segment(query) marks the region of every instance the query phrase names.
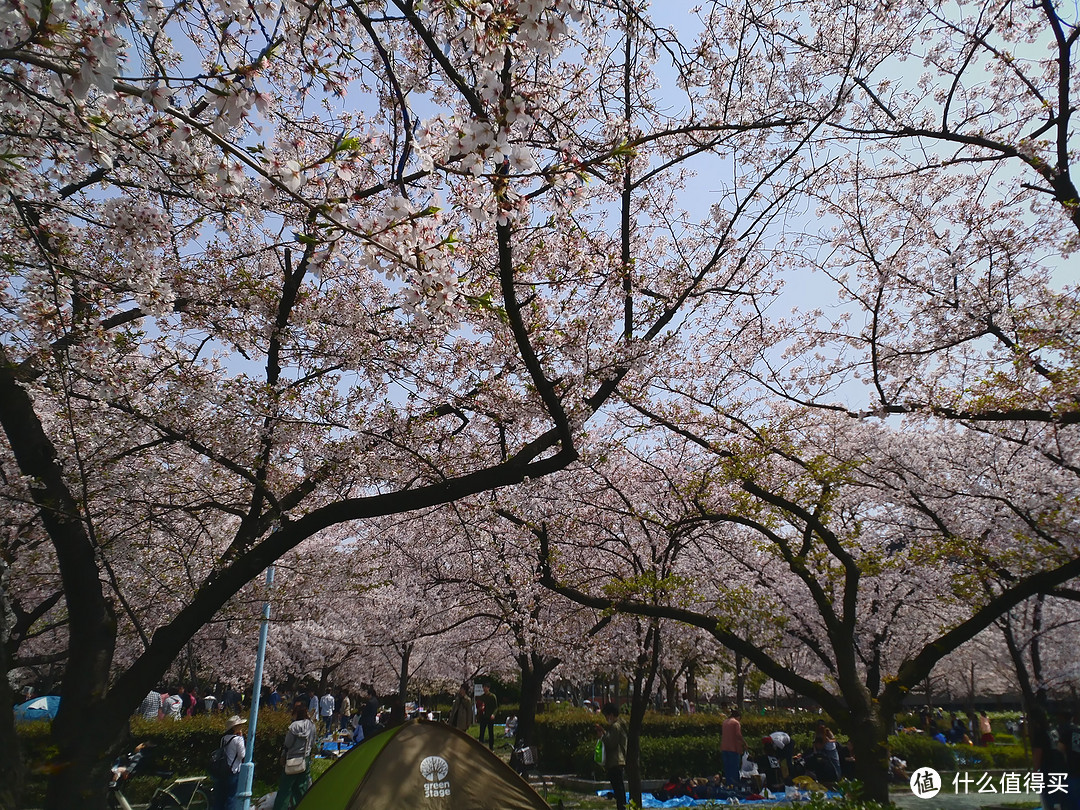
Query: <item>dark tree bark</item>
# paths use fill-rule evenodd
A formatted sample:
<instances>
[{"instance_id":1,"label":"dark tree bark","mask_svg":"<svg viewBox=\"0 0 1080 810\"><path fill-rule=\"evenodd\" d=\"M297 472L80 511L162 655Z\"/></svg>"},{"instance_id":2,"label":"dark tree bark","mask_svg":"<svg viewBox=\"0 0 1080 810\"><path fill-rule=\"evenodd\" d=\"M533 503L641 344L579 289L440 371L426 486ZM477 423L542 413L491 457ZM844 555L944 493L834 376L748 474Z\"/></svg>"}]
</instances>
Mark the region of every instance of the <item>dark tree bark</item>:
<instances>
[{"instance_id":1,"label":"dark tree bark","mask_svg":"<svg viewBox=\"0 0 1080 810\"><path fill-rule=\"evenodd\" d=\"M522 744L534 744L535 740L536 715L538 706L542 699L543 684L548 675L562 662L560 658L548 657L536 652L518 654L517 660L521 673L521 695L517 730L515 736L515 746Z\"/></svg>"},{"instance_id":2,"label":"dark tree bark","mask_svg":"<svg viewBox=\"0 0 1080 810\"><path fill-rule=\"evenodd\" d=\"M640 807L642 803L642 778L640 761L642 728L645 715L647 711L659 668L661 649L661 638L658 620L651 620L646 626L641 648L635 662L629 685L630 695L630 705L626 759L627 786L631 802Z\"/></svg>"},{"instance_id":3,"label":"dark tree bark","mask_svg":"<svg viewBox=\"0 0 1080 810\"><path fill-rule=\"evenodd\" d=\"M409 668L414 647L413 643L404 643L398 649L398 653L400 657L398 692L404 714L407 697L410 680L410 672ZM400 720L404 722L404 715Z\"/></svg>"},{"instance_id":4,"label":"dark tree bark","mask_svg":"<svg viewBox=\"0 0 1080 810\"><path fill-rule=\"evenodd\" d=\"M6 752L0 758L0 808L15 808L22 791L25 778L25 765L22 748L15 730L14 715L13 711L0 711L0 751ZM3 583L8 567L0 558L0 672L7 673L12 669L11 648L8 637L8 609ZM3 690L7 699L6 685Z\"/></svg>"}]
</instances>

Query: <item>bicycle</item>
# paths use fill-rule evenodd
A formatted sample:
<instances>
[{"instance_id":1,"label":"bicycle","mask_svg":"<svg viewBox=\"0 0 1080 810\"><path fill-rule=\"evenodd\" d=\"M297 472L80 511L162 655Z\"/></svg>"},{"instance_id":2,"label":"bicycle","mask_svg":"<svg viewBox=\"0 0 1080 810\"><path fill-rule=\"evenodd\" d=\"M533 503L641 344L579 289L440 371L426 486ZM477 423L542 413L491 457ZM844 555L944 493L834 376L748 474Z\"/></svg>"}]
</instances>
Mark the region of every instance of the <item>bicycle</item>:
<instances>
[{"instance_id":1,"label":"bicycle","mask_svg":"<svg viewBox=\"0 0 1080 810\"><path fill-rule=\"evenodd\" d=\"M160 778L148 806L148 810L209 810L209 797L202 785L206 780L206 776L187 777L175 779L166 786L164 781L173 777L174 771L156 771L152 774ZM109 784L108 803L110 810L133 810L133 806L123 793L122 784L136 774L144 745L139 745L134 753L124 758L123 764L115 764L112 769L112 780Z\"/></svg>"}]
</instances>

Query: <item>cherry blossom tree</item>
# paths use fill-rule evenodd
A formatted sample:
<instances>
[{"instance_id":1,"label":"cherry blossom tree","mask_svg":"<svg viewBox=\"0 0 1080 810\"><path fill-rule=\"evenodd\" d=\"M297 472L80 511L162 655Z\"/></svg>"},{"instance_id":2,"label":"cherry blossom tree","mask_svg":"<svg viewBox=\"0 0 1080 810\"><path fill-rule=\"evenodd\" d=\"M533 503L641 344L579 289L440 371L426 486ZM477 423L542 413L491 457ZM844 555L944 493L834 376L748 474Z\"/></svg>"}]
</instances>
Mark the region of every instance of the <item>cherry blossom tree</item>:
<instances>
[{"instance_id":1,"label":"cherry blossom tree","mask_svg":"<svg viewBox=\"0 0 1080 810\"><path fill-rule=\"evenodd\" d=\"M1015 680L1020 692L1026 714L1033 718L1040 718L1045 724L1050 722L1049 701L1053 695L1076 694L1078 672L1068 652L1071 637L1078 619L1073 590L1066 587L1032 597L1002 617L997 624Z\"/></svg>"},{"instance_id":2,"label":"cherry blossom tree","mask_svg":"<svg viewBox=\"0 0 1080 810\"><path fill-rule=\"evenodd\" d=\"M531 544L519 542L517 532L502 525L498 501L485 498L400 517L383 534L397 547L394 553L407 563L422 583L419 602L428 602L426 594L443 594L443 605L421 631L424 638L438 650L444 662L437 668L446 682L459 684L484 673L520 678L521 692L516 740L535 741L535 718L546 680L568 660L580 662L591 657L592 637L608 622L552 594L537 583Z\"/></svg>"},{"instance_id":3,"label":"cherry blossom tree","mask_svg":"<svg viewBox=\"0 0 1080 810\"><path fill-rule=\"evenodd\" d=\"M1028 597L1076 577L1080 567L1074 543L1075 508L1062 509L1066 475L1034 451L1001 453L1001 444L982 435L900 433L843 417L815 418L813 413L778 415L776 424L749 431L745 424L702 411L692 432L690 413L680 409L680 427L653 413L679 439L640 451L642 461L606 460L607 470L623 469L618 479L645 489L626 502L629 512L679 538L666 565L616 573L584 561L607 556L611 565L624 565L631 555L599 540L589 512L546 518L539 543L544 582L557 592L590 607L682 621L704 629L770 677L820 704L865 754L859 758L859 775L874 796L887 792L886 738L905 694L920 684L938 662ZM795 645L808 651L815 660L797 671L784 666L784 651Z\"/></svg>"},{"instance_id":4,"label":"cherry blossom tree","mask_svg":"<svg viewBox=\"0 0 1080 810\"><path fill-rule=\"evenodd\" d=\"M686 332L647 386L619 390L636 413L716 457L720 469L697 473L703 480L727 480L735 490L719 521L750 548L769 549L742 563L761 589L770 589L791 624L786 633L815 652L821 672L804 672L799 691L823 702L818 675L835 684L847 703L832 704L877 771L864 773L882 797L883 735L899 695L930 673L937 661L1028 597L1055 589L1076 575L1075 522L1077 289L1060 281L1075 246L1075 198L1071 178L1071 94L1077 26L1052 4L966 3L947 9L915 2L867 8L858 3L815 9L791 6L783 31L794 52L817 59L814 75L848 81L849 100L823 125L816 155L822 168L802 187L817 219L795 223L759 254L772 256L777 297L763 286L753 306L724 308L710 331ZM780 681L785 668L711 607L683 614ZM650 616L676 616L679 610L560 583L553 573L548 581L592 607L625 607ZM932 538L940 553L911 556L912 537ZM817 274L817 288L789 283L788 269ZM938 601L945 604L926 624L911 625L911 617ZM809 422L821 433L809 449L798 437ZM704 495L688 512L712 520ZM770 460L794 466L777 477ZM895 628L904 626L911 635L899 645ZM790 317L767 312L792 303ZM841 492L857 492L863 501L852 505ZM732 553L723 545L703 559ZM782 577L766 564L780 559ZM876 422L903 413L909 419Z\"/></svg>"},{"instance_id":5,"label":"cherry blossom tree","mask_svg":"<svg viewBox=\"0 0 1080 810\"><path fill-rule=\"evenodd\" d=\"M2 11L4 252L10 272L1 293L0 414L10 453L3 460L12 502L31 504L56 560L51 588L30 611L62 592L67 624L62 708L54 726L58 755L47 806L99 805L105 767L120 743L127 715L198 630L262 569L296 545L342 524L440 503L559 470L577 456L577 431L694 298L746 284L751 274L725 259L740 216L751 241L785 196L764 184L740 199L720 242L697 241L713 257L687 276L629 258L639 239L627 223L607 229L609 205L621 204L624 219L666 208L684 163L705 154L745 155L743 169L801 174L794 161L822 100L776 96L756 80L780 69L730 65L728 86L684 80L673 115L656 117L650 61L660 54L680 64L687 54L636 10L574 7L570 2L430 5L339 2L190 6L15 2ZM116 660L119 636L135 640L130 660ZM613 41L622 69L609 70Z\"/></svg>"},{"instance_id":6,"label":"cherry blossom tree","mask_svg":"<svg viewBox=\"0 0 1080 810\"><path fill-rule=\"evenodd\" d=\"M875 643L894 606L921 596L895 565L879 573L875 551L843 556L860 517L888 535L881 512L894 507L926 536L945 539L974 573L950 640L1069 574L1068 508L1046 506L1075 488L1076 291L1057 282L1058 263L1075 249L1076 195L1071 178L1071 89L1076 28L1052 3L966 2L951 12L917 1L759 7L709 2L688 37L653 20L639 4L520 0L416 4L410 0L222 3L210 5L14 1L0 10L0 240L7 270L0 292L0 494L12 528L5 528L4 665L51 655L65 666L49 808L101 804L104 768L121 742L127 716L195 636L272 562L305 542L344 545L362 522L457 501L568 469L619 399L646 421L680 436L722 468L730 502L715 503L711 478L694 483L702 500L664 500L671 554L708 565L717 525L774 544L772 519L794 525L850 579L842 618L829 618L821 599L797 615L807 639L831 634L845 679L862 651L868 694L885 671L889 633ZM990 461L992 496L940 457L938 444L981 460L1003 454L1041 483L1028 498ZM1022 538L1050 550L1040 571L1002 539L981 559L979 536L992 510ZM882 496L873 514L829 512L836 491ZM767 581L788 605L809 585L798 569ZM743 612L749 627L725 630L725 644L769 629L768 616ZM837 424L908 414L894 433ZM781 670L761 646L735 647L769 676ZM903 683L933 663L929 646L897 669ZM23 766L17 757L0 761L0 783L19 785ZM621 598L656 592L642 565ZM850 727L875 740L880 718L854 715ZM740 588L765 581L743 557ZM819 472L812 444L827 444L829 463ZM798 415L809 407L825 414L812 430ZM794 300L799 311L779 319L769 309ZM955 511L944 493L953 479L962 484ZM926 470L896 443L926 454Z\"/></svg>"}]
</instances>

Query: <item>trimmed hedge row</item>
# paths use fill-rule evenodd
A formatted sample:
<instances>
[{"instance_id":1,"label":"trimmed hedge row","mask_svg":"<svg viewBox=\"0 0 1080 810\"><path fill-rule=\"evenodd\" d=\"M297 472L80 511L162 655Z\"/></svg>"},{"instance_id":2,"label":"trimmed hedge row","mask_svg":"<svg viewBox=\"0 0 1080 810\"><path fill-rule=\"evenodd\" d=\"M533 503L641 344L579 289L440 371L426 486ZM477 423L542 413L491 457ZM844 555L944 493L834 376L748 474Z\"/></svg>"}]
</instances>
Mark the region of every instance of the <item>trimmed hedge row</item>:
<instances>
[{"instance_id":1,"label":"trimmed hedge row","mask_svg":"<svg viewBox=\"0 0 1080 810\"><path fill-rule=\"evenodd\" d=\"M720 739L723 716L704 714L674 716L648 713L644 719L641 743L641 767L644 778L664 778L671 775L710 776L720 768ZM570 709L537 715L537 744L542 769L550 773L574 773L584 776L596 776L594 757L597 723L603 723L598 715L582 709ZM998 745L983 747L947 745L917 733L890 736L889 743L892 754L907 762L909 770L928 765L940 771L951 771L960 768L1002 768L1027 766L1030 762L1027 753L1019 745ZM763 715L744 715L741 719L744 738L751 752L760 752L760 738L777 729L791 734L797 752L810 748L819 716L807 714L776 713Z\"/></svg>"},{"instance_id":2,"label":"trimmed hedge row","mask_svg":"<svg viewBox=\"0 0 1080 810\"><path fill-rule=\"evenodd\" d=\"M715 714L694 714L673 716L649 712L644 718L641 743L643 775L647 778L661 778L672 774L711 775L719 769L721 727L726 716ZM543 769L548 772L576 773L585 776L592 774L597 724L604 724L600 716L587 710L571 708L537 715L536 744ZM762 715L744 715L741 719L743 735L751 751L760 748L759 738L777 730L783 730L791 735L797 746L810 743L820 717L807 714L797 715L781 712Z\"/></svg>"},{"instance_id":3,"label":"trimmed hedge row","mask_svg":"<svg viewBox=\"0 0 1080 810\"><path fill-rule=\"evenodd\" d=\"M146 741L154 745L153 766L158 769L174 771L178 774L195 775L205 773L211 752L217 748L224 733L222 715L199 715L178 720L147 720L134 717L131 722L132 739L137 742ZM279 756L291 718L288 712L264 710L259 713L254 755L256 766L256 778L276 778L279 772Z\"/></svg>"},{"instance_id":4,"label":"trimmed hedge row","mask_svg":"<svg viewBox=\"0 0 1080 810\"><path fill-rule=\"evenodd\" d=\"M643 778L664 778L671 775L680 776L697 776L712 775L719 770L721 759L719 736L705 737L680 736L676 737L643 737L641 741L641 765ZM574 751L574 772L584 776L602 777L602 773L594 761L595 742L580 744ZM545 770L549 769L549 763L541 759Z\"/></svg>"},{"instance_id":5,"label":"trimmed hedge row","mask_svg":"<svg viewBox=\"0 0 1080 810\"><path fill-rule=\"evenodd\" d=\"M154 747L149 769L175 772L176 776L205 775L211 752L217 748L224 731L225 718L221 715L202 715L178 720L148 720L133 718L130 723L132 746L140 742L148 742ZM290 719L288 712L265 710L260 712L254 751L256 787L268 792L275 789L280 774L279 757ZM37 807L44 796L45 780L41 766L55 758L56 750L50 737L50 722L44 721L17 725L17 732L25 760L31 766L24 803L37 801ZM146 801L159 781L156 777L134 778L126 793L137 801Z\"/></svg>"},{"instance_id":6,"label":"trimmed hedge row","mask_svg":"<svg viewBox=\"0 0 1080 810\"><path fill-rule=\"evenodd\" d=\"M945 744L921 734L902 734L889 737L890 749L893 755L905 761L910 771L926 765L940 771L950 771L960 769L1026 767L1030 765L1030 755L1021 745L1001 745L979 746Z\"/></svg>"}]
</instances>

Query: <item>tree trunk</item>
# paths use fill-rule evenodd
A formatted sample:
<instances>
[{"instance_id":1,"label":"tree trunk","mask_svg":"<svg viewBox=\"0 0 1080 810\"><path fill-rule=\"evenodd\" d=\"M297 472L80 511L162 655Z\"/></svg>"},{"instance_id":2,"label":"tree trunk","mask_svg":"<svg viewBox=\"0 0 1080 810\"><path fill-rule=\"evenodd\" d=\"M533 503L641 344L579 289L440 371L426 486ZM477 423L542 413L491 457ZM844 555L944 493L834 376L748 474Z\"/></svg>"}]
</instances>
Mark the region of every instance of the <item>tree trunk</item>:
<instances>
[{"instance_id":1,"label":"tree trunk","mask_svg":"<svg viewBox=\"0 0 1080 810\"><path fill-rule=\"evenodd\" d=\"M320 667L320 678L318 686L316 690L319 696L326 694L331 669L325 664Z\"/></svg>"},{"instance_id":2,"label":"tree trunk","mask_svg":"<svg viewBox=\"0 0 1080 810\"><path fill-rule=\"evenodd\" d=\"M106 807L107 793L106 788L112 763L127 745L127 717L117 721L118 712L105 701L99 699L75 712L69 712L68 720L78 726L79 731L65 736L59 713L53 723L52 736L58 747L58 753L51 765L60 769L49 779L45 803L46 810L68 810L76 807L85 810L102 810Z\"/></svg>"},{"instance_id":3,"label":"tree trunk","mask_svg":"<svg viewBox=\"0 0 1080 810\"><path fill-rule=\"evenodd\" d=\"M735 657L735 678L736 684L735 707L741 711L745 697L746 673L742 656L736 652Z\"/></svg>"},{"instance_id":4,"label":"tree trunk","mask_svg":"<svg viewBox=\"0 0 1080 810\"><path fill-rule=\"evenodd\" d=\"M1032 637L1030 645L1030 653L1032 668L1032 675L1036 689L1036 699L1040 706L1046 707L1048 703L1048 698L1043 670L1041 647L1043 605L1045 600L1045 595L1039 594L1035 598L1032 615Z\"/></svg>"},{"instance_id":5,"label":"tree trunk","mask_svg":"<svg viewBox=\"0 0 1080 810\"><path fill-rule=\"evenodd\" d=\"M853 714L850 727L845 729L848 733L856 755L855 760L856 778L863 784L865 798L889 806L889 788L890 756L887 739L891 722L884 722L882 718L871 713L860 713L860 715Z\"/></svg>"},{"instance_id":6,"label":"tree trunk","mask_svg":"<svg viewBox=\"0 0 1080 810\"><path fill-rule=\"evenodd\" d=\"M1024 658L1023 653L1012 629L1011 616L1007 614L999 625L1014 667L1021 694L1022 705L1028 723L1025 733L1021 736L1026 755L1035 728L1049 728L1049 708L1047 702L1047 692L1041 676L1041 658L1038 645L1038 633L1041 628L1041 595L1033 614L1033 637L1029 648L1032 658L1032 670L1035 676L1034 685Z\"/></svg>"},{"instance_id":7,"label":"tree trunk","mask_svg":"<svg viewBox=\"0 0 1080 810\"><path fill-rule=\"evenodd\" d=\"M640 747L643 722L659 667L661 648L661 639L658 622L654 620L650 624L645 634L643 647L637 659L628 688L630 695L630 708L626 757L626 768L627 786L633 806L642 807L642 777L640 763Z\"/></svg>"},{"instance_id":8,"label":"tree trunk","mask_svg":"<svg viewBox=\"0 0 1080 810\"><path fill-rule=\"evenodd\" d=\"M515 747L520 744L533 744L535 740L535 731L537 707L541 700L544 680L560 664L560 659L548 658L534 652L529 654L521 654L516 657L521 671L521 695L517 730L515 736Z\"/></svg>"},{"instance_id":9,"label":"tree trunk","mask_svg":"<svg viewBox=\"0 0 1080 810\"><path fill-rule=\"evenodd\" d=\"M66 482L57 453L36 414L28 392L17 383L4 354L0 348L0 421L21 472L30 479L28 487L56 553L68 616L68 656L60 692L61 704L50 733L58 751L50 766L54 769L47 788L46 807L50 810L104 806L106 781L101 778L121 742L127 719L124 705L109 700L108 689L116 639L116 620L99 576L97 550L89 534L91 524Z\"/></svg>"},{"instance_id":10,"label":"tree trunk","mask_svg":"<svg viewBox=\"0 0 1080 810\"><path fill-rule=\"evenodd\" d=\"M677 698L677 682L676 673L670 670L665 672L662 680L664 689L664 698L665 704L669 711L673 709L676 704Z\"/></svg>"},{"instance_id":11,"label":"tree trunk","mask_svg":"<svg viewBox=\"0 0 1080 810\"><path fill-rule=\"evenodd\" d=\"M18 808L25 778L25 765L20 744L15 730L14 713L8 710L0 711L0 750L6 753L0 757L0 808ZM0 671L6 676L12 668L7 637L0 637ZM0 578L4 572L4 564L0 560ZM2 622L0 628L7 630L7 622ZM5 597L0 590L0 601ZM0 617L7 615L6 610Z\"/></svg>"},{"instance_id":12,"label":"tree trunk","mask_svg":"<svg viewBox=\"0 0 1080 810\"><path fill-rule=\"evenodd\" d=\"M401 662L399 673L398 692L401 705L402 721L405 719L406 713L407 694L409 686L410 676L409 667L413 645L411 643L402 645L400 650Z\"/></svg>"}]
</instances>

